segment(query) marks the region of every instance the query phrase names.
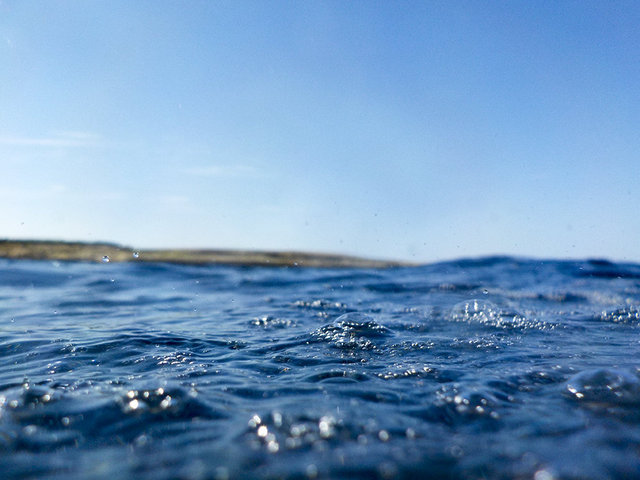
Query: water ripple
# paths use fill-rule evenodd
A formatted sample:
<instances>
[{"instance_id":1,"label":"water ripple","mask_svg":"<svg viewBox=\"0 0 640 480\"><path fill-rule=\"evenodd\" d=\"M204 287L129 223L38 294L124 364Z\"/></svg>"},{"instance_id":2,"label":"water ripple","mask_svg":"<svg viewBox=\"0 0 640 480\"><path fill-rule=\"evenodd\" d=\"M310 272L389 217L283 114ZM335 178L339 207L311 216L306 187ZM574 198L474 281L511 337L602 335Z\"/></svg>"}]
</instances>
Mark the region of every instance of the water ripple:
<instances>
[{"instance_id":1,"label":"water ripple","mask_svg":"<svg viewBox=\"0 0 640 480\"><path fill-rule=\"evenodd\" d=\"M385 270L187 266L163 264L101 264L0 261L0 465L4 479L102 479L345 478L554 479L636 478L640 467L636 446L640 445L640 343L637 338L640 299L639 266L601 261L546 261L493 257Z\"/></svg>"}]
</instances>

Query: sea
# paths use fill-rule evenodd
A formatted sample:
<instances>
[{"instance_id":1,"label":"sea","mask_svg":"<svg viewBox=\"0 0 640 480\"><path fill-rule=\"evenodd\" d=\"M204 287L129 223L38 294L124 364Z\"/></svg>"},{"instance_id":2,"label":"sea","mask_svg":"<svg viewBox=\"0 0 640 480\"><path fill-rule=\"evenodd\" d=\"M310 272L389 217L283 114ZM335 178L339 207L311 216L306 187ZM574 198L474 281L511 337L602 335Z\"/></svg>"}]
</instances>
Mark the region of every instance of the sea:
<instances>
[{"instance_id":1,"label":"sea","mask_svg":"<svg viewBox=\"0 0 640 480\"><path fill-rule=\"evenodd\" d=\"M195 266L155 263L100 263L0 260L0 479L531 479L640 479L640 265L596 260L568 261L490 257L385 269L222 266Z\"/></svg>"}]
</instances>

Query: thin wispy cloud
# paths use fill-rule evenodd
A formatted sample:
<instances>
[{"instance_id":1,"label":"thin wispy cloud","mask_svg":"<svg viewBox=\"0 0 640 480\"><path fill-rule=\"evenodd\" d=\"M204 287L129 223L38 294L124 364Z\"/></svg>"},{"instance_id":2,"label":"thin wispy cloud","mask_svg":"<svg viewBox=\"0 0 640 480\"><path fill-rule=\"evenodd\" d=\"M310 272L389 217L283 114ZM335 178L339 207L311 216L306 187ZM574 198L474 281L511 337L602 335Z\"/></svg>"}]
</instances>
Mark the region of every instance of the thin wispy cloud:
<instances>
[{"instance_id":1,"label":"thin wispy cloud","mask_svg":"<svg viewBox=\"0 0 640 480\"><path fill-rule=\"evenodd\" d=\"M191 214L194 210L195 206L190 197L184 195L174 194L167 194L165 195L156 195L148 196L142 199L145 203L149 205L149 210L157 212L153 215L160 215L165 216L169 213L174 214Z\"/></svg>"},{"instance_id":2,"label":"thin wispy cloud","mask_svg":"<svg viewBox=\"0 0 640 480\"><path fill-rule=\"evenodd\" d=\"M12 201L26 201L52 199L58 197L60 197L66 193L66 187L63 185L56 184L41 188L6 187L4 186L0 186L0 198Z\"/></svg>"},{"instance_id":3,"label":"thin wispy cloud","mask_svg":"<svg viewBox=\"0 0 640 480\"><path fill-rule=\"evenodd\" d=\"M191 167L184 170L184 173L191 175L203 177L221 177L225 178L236 177L261 177L265 174L253 166L245 165L210 165L208 166L201 166Z\"/></svg>"},{"instance_id":4,"label":"thin wispy cloud","mask_svg":"<svg viewBox=\"0 0 640 480\"><path fill-rule=\"evenodd\" d=\"M122 201L128 198L124 193L117 191L102 191L80 192L69 189L66 185L58 184L53 184L40 188L16 187L0 186L0 199L17 202L38 201L47 201L70 200L82 202L93 201Z\"/></svg>"},{"instance_id":5,"label":"thin wispy cloud","mask_svg":"<svg viewBox=\"0 0 640 480\"><path fill-rule=\"evenodd\" d=\"M0 145L7 146L38 147L61 148L94 147L102 144L100 135L88 132L81 132L67 131L48 136L4 136L0 135Z\"/></svg>"},{"instance_id":6,"label":"thin wispy cloud","mask_svg":"<svg viewBox=\"0 0 640 480\"><path fill-rule=\"evenodd\" d=\"M182 195L165 195L163 196L155 197L156 199L165 204L170 205L185 205L190 203L190 198L186 196Z\"/></svg>"}]
</instances>

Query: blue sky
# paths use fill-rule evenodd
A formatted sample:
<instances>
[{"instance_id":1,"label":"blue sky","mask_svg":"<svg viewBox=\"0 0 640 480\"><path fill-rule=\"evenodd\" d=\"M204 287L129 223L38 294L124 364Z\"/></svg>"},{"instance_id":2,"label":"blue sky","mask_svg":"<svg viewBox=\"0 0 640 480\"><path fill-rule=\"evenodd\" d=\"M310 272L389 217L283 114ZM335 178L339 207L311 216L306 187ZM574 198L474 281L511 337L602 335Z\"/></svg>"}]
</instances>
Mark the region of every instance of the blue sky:
<instances>
[{"instance_id":1,"label":"blue sky","mask_svg":"<svg viewBox=\"0 0 640 480\"><path fill-rule=\"evenodd\" d=\"M311 250L420 261L495 254L547 257L599 257L640 262L640 5L634 1L342 2L256 2L0 1L0 201L0 237L113 241L136 247L207 247Z\"/></svg>"}]
</instances>

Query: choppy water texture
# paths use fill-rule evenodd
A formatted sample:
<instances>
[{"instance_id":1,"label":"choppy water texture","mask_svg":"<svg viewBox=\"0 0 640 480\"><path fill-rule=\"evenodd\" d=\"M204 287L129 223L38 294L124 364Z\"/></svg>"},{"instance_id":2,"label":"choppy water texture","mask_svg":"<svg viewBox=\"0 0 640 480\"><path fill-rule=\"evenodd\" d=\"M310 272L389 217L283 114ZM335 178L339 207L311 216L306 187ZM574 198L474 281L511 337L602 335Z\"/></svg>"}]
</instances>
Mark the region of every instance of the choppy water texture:
<instances>
[{"instance_id":1,"label":"choppy water texture","mask_svg":"<svg viewBox=\"0 0 640 480\"><path fill-rule=\"evenodd\" d=\"M204 267L151 264L100 264L0 261L0 471L3 478L138 479L312 478L561 479L640 478L640 266L599 261L567 262L490 258L386 270Z\"/></svg>"}]
</instances>

